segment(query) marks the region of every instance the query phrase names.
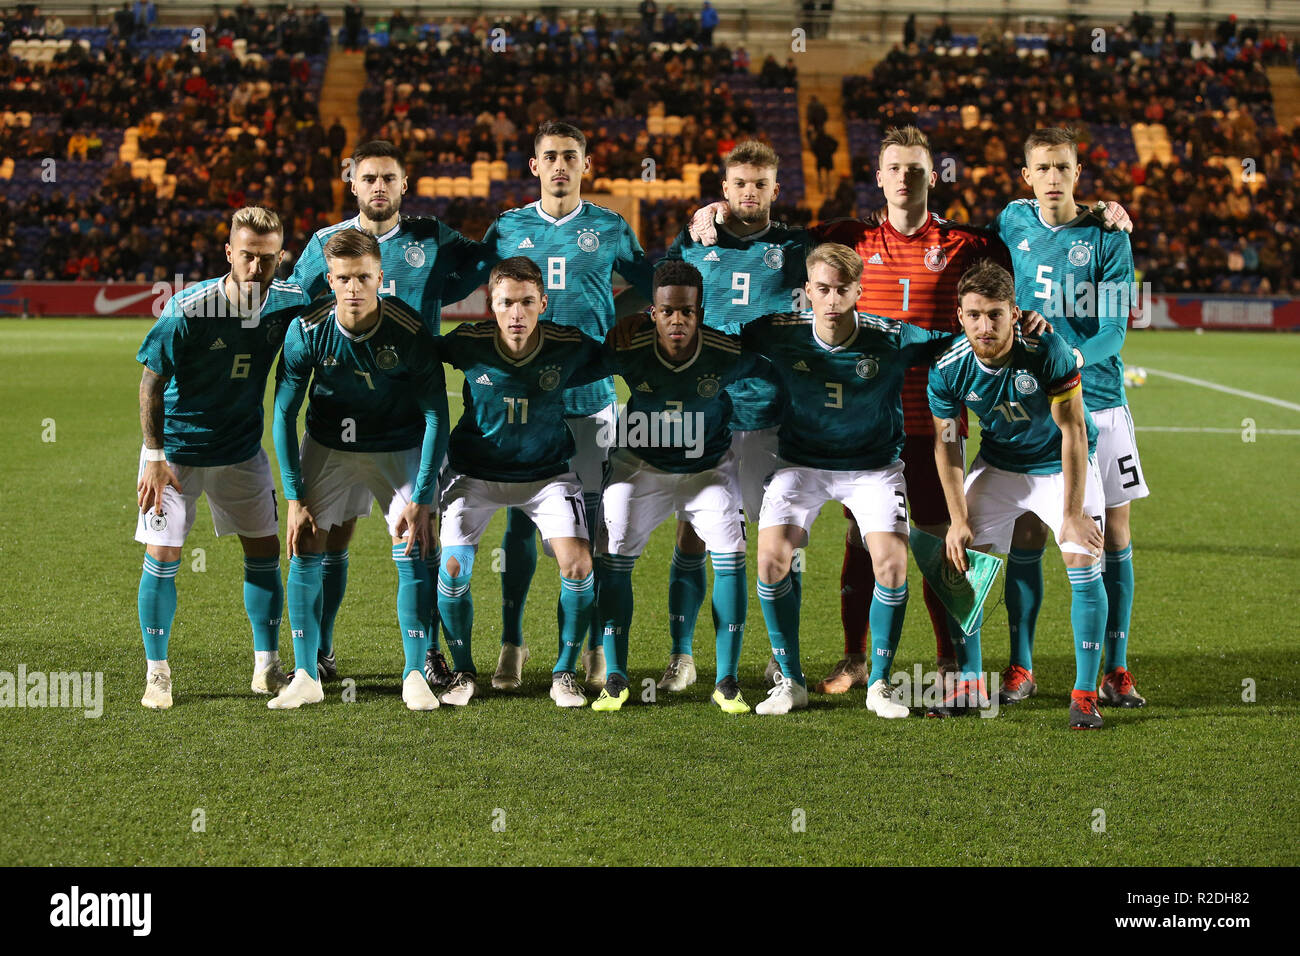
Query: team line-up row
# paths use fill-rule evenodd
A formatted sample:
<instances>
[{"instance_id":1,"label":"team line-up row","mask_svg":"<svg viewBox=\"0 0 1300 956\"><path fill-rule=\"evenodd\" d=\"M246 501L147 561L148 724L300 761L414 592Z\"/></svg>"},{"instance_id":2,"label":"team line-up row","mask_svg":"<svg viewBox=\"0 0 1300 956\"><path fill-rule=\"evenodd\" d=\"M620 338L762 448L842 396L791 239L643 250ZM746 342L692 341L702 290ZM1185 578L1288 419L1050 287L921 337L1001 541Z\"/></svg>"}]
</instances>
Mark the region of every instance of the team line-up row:
<instances>
[{"instance_id":1,"label":"team line-up row","mask_svg":"<svg viewBox=\"0 0 1300 956\"><path fill-rule=\"evenodd\" d=\"M969 547L1006 553L1013 654L997 698L1009 704L1035 693L1031 656L1046 531L1054 532L1071 579L1076 672L1068 725L1100 727L1097 678L1105 648L1104 700L1140 707L1124 658L1132 590L1131 547L1110 529L1145 492L1118 357L1127 316L1059 308L1062 286L1131 279L1127 237L1073 203L1077 156L1068 131L1038 131L1026 145L1026 176L1038 198L1007 207L995 235L938 221L923 206L934 175L925 138L914 129L889 131L880 164L896 178L885 220L788 231L767 218L777 188L775 155L760 143L740 144L728 159L724 206L706 208L654 271L620 217L577 197L586 144L572 127L546 124L533 162L543 199L503 215L476 244L434 220L403 220L397 212L406 180L391 144L366 144L356 168L360 215L314 236L288 283L272 279L284 238L275 214L252 206L235 214L227 249L232 272L177 293L143 343L138 539L147 545L138 603L148 666L144 705L165 710L172 702L167 646L176 607L175 574L199 497L207 493L218 534L238 533L245 549L244 598L255 641L254 689L276 710L323 701L323 681L336 676L332 622L343 595L352 526L378 500L392 532L407 707L466 706L477 693L470 582L477 545L493 513L507 508L501 651L492 687L515 691L530 652L522 633L522 608L536 563L536 531L560 566L559 637L550 697L562 708L587 704L576 669L580 653L597 710L618 711L628 699L628 635L633 615L632 568L655 527L673 517L679 524L668 584L671 655L660 688L679 692L696 679L691 643L711 560L717 653L716 705L730 714L749 711L736 678L747 608L746 518L758 520L758 594L772 649L769 692L754 711L777 715L807 706L808 690L799 662L800 574L792 560L824 503L839 501L852 519L844 572L845 658L814 689L833 694L865 683L869 711L890 719L910 712L888 680L907 604L908 504L918 528L938 534L951 571L967 572ZM949 693L929 712L944 717L986 708L978 614L959 622L945 607L941 574L924 588ZM289 580L281 587L278 520L269 463L261 448L261 396L278 353L273 432L288 509ZM494 321L466 323L439 337L438 306L479 285L485 272ZM650 312L612 322L612 271L649 279ZM450 430L443 362L464 372L464 412ZM291 677L279 665L277 632L287 603L297 668ZM980 455L965 473L965 410L981 420ZM616 422L612 375L622 377L631 397ZM299 443L295 422L307 400L306 433ZM1053 326L1016 304L1041 306ZM440 626L453 661L437 648Z\"/></svg>"}]
</instances>

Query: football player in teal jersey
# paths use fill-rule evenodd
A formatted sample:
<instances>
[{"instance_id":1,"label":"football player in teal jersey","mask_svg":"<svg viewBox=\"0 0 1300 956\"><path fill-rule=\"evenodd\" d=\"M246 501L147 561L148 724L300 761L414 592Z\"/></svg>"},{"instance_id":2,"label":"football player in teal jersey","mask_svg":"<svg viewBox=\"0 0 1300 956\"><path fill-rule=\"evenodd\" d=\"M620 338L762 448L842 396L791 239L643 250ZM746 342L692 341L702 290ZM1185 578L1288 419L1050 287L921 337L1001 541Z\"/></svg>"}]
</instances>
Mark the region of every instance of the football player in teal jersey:
<instances>
[{"instance_id":1,"label":"football player in teal jersey","mask_svg":"<svg viewBox=\"0 0 1300 956\"><path fill-rule=\"evenodd\" d=\"M286 591L297 666L291 684L267 704L273 709L293 709L323 700L318 664L322 602L322 554L331 528L369 510L372 496L381 505L392 539L392 557L398 571L397 613L403 649L402 698L410 710L434 710L439 702L423 676L433 592L424 557L432 543L430 517L437 489L437 469L446 449L448 412L445 379L434 341L416 312L398 298L378 295L383 275L380 243L367 232L349 229L337 232L324 244L334 302L320 301L290 327L277 376L273 433L289 510L286 536L291 562ZM310 388L305 435L299 448L295 420Z\"/></svg>"},{"instance_id":2,"label":"football player in teal jersey","mask_svg":"<svg viewBox=\"0 0 1300 956\"><path fill-rule=\"evenodd\" d=\"M846 505L857 521L876 570L876 581L870 612L873 654L866 704L872 712L887 718L907 717L909 711L889 687L889 669L900 635L907 599L907 536L906 487L899 455L904 441L901 394L905 369L927 363L948 335L857 311L863 264L860 256L844 245L824 242L807 257L809 311L765 316L746 325L740 334L744 349L767 357L780 379L787 398L780 428L778 467L765 489L759 523L758 592L774 654L782 670L768 696L754 708L759 714L781 714L807 706L806 682L799 661L800 595L789 578L794 550L805 546L813 522L824 503L834 500Z\"/></svg>"},{"instance_id":3,"label":"football player in teal jersey","mask_svg":"<svg viewBox=\"0 0 1300 956\"><path fill-rule=\"evenodd\" d=\"M485 248L433 217L402 217L402 198L408 187L402 150L388 141L374 141L359 145L352 154L350 172L351 189L360 209L355 217L319 230L312 237L296 263L292 279L313 298L327 291L328 264L323 250L330 237L347 228L372 234L380 245L384 278L379 294L398 298L418 314L431 334L439 336L441 306L461 300L479 285L473 269L485 254ZM355 529L356 517L349 517L331 530L322 559L324 598L319 666L328 680L337 675L333 638L335 620L346 589L349 563L348 546ZM446 686L451 674L438 647L437 620L428 622L430 645L425 678L435 686ZM426 558L430 575L436 574L438 559L435 548Z\"/></svg>"},{"instance_id":4,"label":"football player in teal jersey","mask_svg":"<svg viewBox=\"0 0 1300 956\"><path fill-rule=\"evenodd\" d=\"M490 272L488 285L495 322L463 323L440 340L442 359L464 372L464 411L448 442L448 466L443 478L441 540L443 558L437 582L439 607L454 665L453 681L441 697L441 703L464 707L477 693L471 643L473 611L470 583L476 548L493 514L504 508L518 508L538 530L560 567L559 646L550 695L559 707L583 707L587 700L576 678L577 659L590 625L595 595L587 522L580 484L571 466L576 442L566 422L566 390L605 379L610 375L600 344L578 330L539 319L548 306L541 269L529 258L517 256L501 260ZM530 652L526 644L502 643L492 687L507 691L517 689Z\"/></svg>"},{"instance_id":5,"label":"football player in teal jersey","mask_svg":"<svg viewBox=\"0 0 1300 956\"><path fill-rule=\"evenodd\" d=\"M561 122L544 122L535 133L535 155L529 160L530 171L539 181L540 199L525 206L502 213L489 227L482 242L491 251L478 268L482 278L496 261L522 255L535 263L544 274L547 306L541 320L576 328L599 343L616 320L612 276L616 271L648 298L651 293L652 269L631 226L617 212L581 199L582 178L590 171L586 137L577 127ZM607 450L596 441L597 435L613 424L615 396L612 378L565 391L565 415L577 445L572 467L580 482L589 526L594 525ZM509 511L502 546L502 643L522 647L524 639L522 624L525 601L537 562L535 529L518 508ZM597 690L605 680L604 652L597 622L593 621L588 650L581 656L587 680Z\"/></svg>"},{"instance_id":6,"label":"football player in teal jersey","mask_svg":"<svg viewBox=\"0 0 1300 956\"><path fill-rule=\"evenodd\" d=\"M767 144L752 140L738 143L723 163L726 224L719 225L711 242L696 241L685 227L665 256L669 259L681 259L697 267L704 278L704 321L709 327L736 335L747 322L766 314L801 311L807 306L804 290L806 256L813 243L807 230L771 221L771 206L779 193L777 153ZM776 378L757 376L743 379L727 388L734 410L731 426L747 520L758 520L765 479L775 470L782 399ZM705 596L705 544L685 521L679 522L669 581L670 658L658 689L678 692L696 681L692 649L694 627ZM774 659L768 666L772 675L777 671Z\"/></svg>"},{"instance_id":7,"label":"football player in teal jersey","mask_svg":"<svg viewBox=\"0 0 1300 956\"><path fill-rule=\"evenodd\" d=\"M226 252L231 272L181 290L169 298L136 355L144 367L139 392L140 418L144 439L139 466L136 540L147 545L138 596L139 621L147 659L146 688L141 703L151 709L170 709L173 701L168 649L177 603L175 580L184 543L195 519L200 496L207 494L217 535L238 534L244 551L244 604L254 636L253 692L273 695L289 682L279 662L278 639L284 601L275 492L268 459L261 446L266 378L291 320L306 306L307 298L299 287L273 278L283 254L283 227L275 212L250 205L233 214Z\"/></svg>"},{"instance_id":8,"label":"football player in teal jersey","mask_svg":"<svg viewBox=\"0 0 1300 956\"><path fill-rule=\"evenodd\" d=\"M1042 312L1071 347L1082 375L1083 399L1099 430L1097 456L1106 502L1104 579L1109 610L1105 641L1105 673L1100 690L1104 701L1120 706L1139 707L1145 704L1127 667L1127 649L1134 590L1129 502L1148 495L1124 388L1124 369L1120 354L1125 337L1130 308L1138 300L1130 242L1127 233L1106 231L1090 212L1076 203L1073 193L1080 169L1075 136L1070 129L1039 129L1026 138L1023 177L1036 196L1010 203L998 217L997 227L1014 260L1017 306ZM1030 650L1043 591L1041 561L1047 530L1030 515L1018 531L1008 563L1007 604L1013 627L1013 656L1003 679L1003 700L1013 702L1033 694L1034 682Z\"/></svg>"},{"instance_id":9,"label":"football player in teal jersey","mask_svg":"<svg viewBox=\"0 0 1300 956\"><path fill-rule=\"evenodd\" d=\"M1008 552L1020 516L1030 512L1054 530L1072 588L1071 619L1074 633L1076 677L1069 710L1070 728L1100 728L1096 684L1107 615L1107 600L1098 560L1103 542L1101 481L1094 457L1097 433L1083 399L1079 372L1069 346L1059 334L1017 335L1014 325L1018 317L1013 280L1007 270L985 259L964 273L957 291L963 335L954 337L931 371L928 392L934 420L936 462L952 519L946 542L947 560L961 573L967 570L966 548ZM960 681L933 714L952 716L983 704L981 639L978 631L957 644ZM981 424L980 451L963 483L964 453L956 425L964 407L976 413Z\"/></svg>"},{"instance_id":10,"label":"football player in teal jersey","mask_svg":"<svg viewBox=\"0 0 1300 956\"><path fill-rule=\"evenodd\" d=\"M604 442L614 447L603 495L597 551L601 572L597 594L609 669L607 683L592 708L617 712L629 697L627 666L629 632L633 614L632 569L655 527L673 516L686 520L705 541L714 567L713 605L717 654L717 678L712 700L728 714L749 712L736 679L746 614L746 536L737 460L728 424L733 414L727 386L766 367L766 360L741 354L739 339L707 327L702 316L703 278L693 264L668 259L655 270L652 314L625 318L606 340L606 351L611 366L627 383L631 395L616 432Z\"/></svg>"}]
</instances>

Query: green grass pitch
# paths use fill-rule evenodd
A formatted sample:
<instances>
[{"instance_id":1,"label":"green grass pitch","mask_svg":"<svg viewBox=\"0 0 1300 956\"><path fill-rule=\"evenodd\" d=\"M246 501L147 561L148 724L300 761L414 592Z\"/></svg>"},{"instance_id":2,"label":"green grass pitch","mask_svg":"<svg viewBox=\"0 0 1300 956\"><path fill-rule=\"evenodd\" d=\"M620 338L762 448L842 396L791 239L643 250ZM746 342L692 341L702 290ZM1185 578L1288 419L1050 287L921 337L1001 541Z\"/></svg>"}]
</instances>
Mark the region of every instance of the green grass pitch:
<instances>
[{"instance_id":1,"label":"green grass pitch","mask_svg":"<svg viewBox=\"0 0 1300 956\"><path fill-rule=\"evenodd\" d=\"M499 587L486 549L477 564L475 654L485 693L467 709L415 714L402 707L394 573L380 521L363 521L352 547L350 588L338 622L336 650L343 675L356 678L356 702L345 704L335 683L322 706L279 714L250 692L251 644L242 606L239 545L215 540L205 505L185 550L171 653L177 706L162 714L140 708L144 669L135 605L142 550L133 540L139 366L133 360L145 321L0 322L6 373L0 432L0 671L103 671L106 703L98 720L67 709L0 709L0 864L177 864L1294 864L1300 862L1296 694L1300 655L1296 621L1300 515L1295 503L1300 411L1154 374L1130 398L1137 425L1222 431L1142 431L1138 436L1152 496L1133 508L1137 592L1129 664L1151 705L1140 711L1107 710L1104 732L1069 733L1064 718L1073 672L1066 576L1051 546L1035 661L1041 696L991 719L881 721L865 711L861 689L783 718L727 717L708 702L714 662L706 608L695 641L701 681L679 698L637 703L643 680L659 677L667 656L665 593L672 531L661 527L638 565L631 663L634 700L618 715L558 710L545 695L555 650L556 565L543 558L526 611L532 658L521 695L493 695L487 681L496 661ZM1133 332L1124 350L1127 362L1295 402L1300 336ZM841 654L838 590L844 520L830 506L814 528L804 585L802 654L809 675L819 678ZM747 700L757 703L767 648L751 559L749 628L740 673ZM897 670L932 662L933 642L916 574ZM1007 642L999 581L985 628L985 669L1005 666ZM484 540L488 550L500 541L500 516Z\"/></svg>"}]
</instances>

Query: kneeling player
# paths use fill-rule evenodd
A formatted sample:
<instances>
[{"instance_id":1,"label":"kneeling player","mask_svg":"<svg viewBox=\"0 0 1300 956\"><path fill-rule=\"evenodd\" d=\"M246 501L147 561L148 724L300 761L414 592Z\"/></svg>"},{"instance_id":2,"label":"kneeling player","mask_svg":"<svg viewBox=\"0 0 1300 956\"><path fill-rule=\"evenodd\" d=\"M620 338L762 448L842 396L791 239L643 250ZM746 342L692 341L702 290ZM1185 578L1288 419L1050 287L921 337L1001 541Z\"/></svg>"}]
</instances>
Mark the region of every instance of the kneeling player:
<instances>
[{"instance_id":1,"label":"kneeling player","mask_svg":"<svg viewBox=\"0 0 1300 956\"><path fill-rule=\"evenodd\" d=\"M887 718L907 717L909 709L892 694L887 676L901 632L907 598L907 520L903 466L899 458L904 439L901 393L905 368L927 361L948 335L854 310L861 291L862 261L850 248L825 242L808 255L806 289L812 311L765 316L746 326L741 335L744 349L769 358L789 397L779 432L779 467L766 486L760 517L758 591L774 654L782 671L767 699L756 706L758 714L780 714L807 706L806 682L799 663L800 593L790 572L794 548L805 546L814 520L825 502L836 500L847 506L857 520L877 574L870 611L873 654L866 704L872 712Z\"/></svg>"},{"instance_id":2,"label":"kneeling player","mask_svg":"<svg viewBox=\"0 0 1300 956\"><path fill-rule=\"evenodd\" d=\"M416 312L398 298L378 296L383 277L380 246L371 234L349 229L336 232L323 247L335 302L319 304L292 325L286 339L276 388L274 434L289 511L287 537L291 557L287 593L297 670L291 684L267 705L274 709L293 709L323 700L318 664L323 602L322 556L330 529L370 512L372 496L382 507L392 539L392 556L398 571L397 609L404 654L402 697L410 710L435 710L439 703L422 674L432 622L432 587L423 557L431 545L430 510L435 495L437 468L446 447L447 407L445 377L433 341ZM300 455L295 422L310 381L311 392Z\"/></svg>"},{"instance_id":3,"label":"kneeling player","mask_svg":"<svg viewBox=\"0 0 1300 956\"><path fill-rule=\"evenodd\" d=\"M1097 431L1085 406L1074 355L1061 336L1049 332L1038 338L1017 335L1014 284L1008 271L986 260L965 272L958 287L959 316L964 332L938 358L930 374L929 397L935 421L935 457L952 520L946 543L948 559L960 572L967 570L966 547L1008 553L1017 519L1029 511L1053 528L1073 591L1071 614L1075 642L1076 678L1069 711L1069 727L1079 729L1103 726L1097 707L1097 678L1107 617L1107 602L1098 559L1103 544L1101 484L1094 458ZM972 687L982 667L978 632L967 637L955 696L936 710L938 714L958 713L979 698L982 688ZM981 427L980 451L963 486L962 448L955 423L963 405L978 414Z\"/></svg>"},{"instance_id":4,"label":"kneeling player","mask_svg":"<svg viewBox=\"0 0 1300 956\"><path fill-rule=\"evenodd\" d=\"M443 359L464 372L464 411L448 442L448 467L443 481L441 538L442 562L437 583L438 607L453 659L453 680L441 697L443 704L465 706L477 692L471 646L473 611L470 582L477 544L496 510L518 508L537 528L560 566L559 649L549 696L561 707L582 707L587 702L575 675L577 657L590 624L594 602L594 581L581 484L569 465L576 445L564 417L564 390L609 376L600 345L579 331L538 319L547 306L542 273L535 263L521 256L500 261L489 274L488 286L495 322L465 323L442 338ZM499 690L517 690L529 651L523 643L503 642L492 687Z\"/></svg>"},{"instance_id":5,"label":"kneeling player","mask_svg":"<svg viewBox=\"0 0 1300 956\"><path fill-rule=\"evenodd\" d=\"M286 324L306 306L307 299L298 286L272 279L282 255L283 229L276 214L260 207L245 207L234 213L226 253L232 269L226 276L203 281L171 296L136 356L145 367L140 387L140 410L144 441L139 466L137 540L147 545L138 598L139 620L147 658L147 683L141 704L154 710L172 707L172 681L166 654L177 603L175 581L184 543L195 519L199 497L207 493L217 535L238 534L244 551L244 603L253 632L255 664L251 687L257 693L274 694L289 682L278 660L278 637L285 596L280 576L277 510L269 461L261 446L266 378L285 335Z\"/></svg>"},{"instance_id":6,"label":"kneeling player","mask_svg":"<svg viewBox=\"0 0 1300 956\"><path fill-rule=\"evenodd\" d=\"M728 423L733 409L724 387L765 367L767 362L741 356L739 339L702 326L703 277L695 267L679 260L662 263L653 276L653 315L630 317L611 332L606 345L609 362L631 389L617 450L612 454L601 505L604 518L598 550L600 567L599 608L603 620L608 679L592 709L615 712L628 698L627 654L633 603L631 576L634 564L655 528L672 516L688 522L708 548L714 569L713 607L716 631L717 680L712 700L727 713L749 712L736 680L747 607L745 525L737 467ZM693 656L675 654L670 664L691 684L696 677Z\"/></svg>"}]
</instances>

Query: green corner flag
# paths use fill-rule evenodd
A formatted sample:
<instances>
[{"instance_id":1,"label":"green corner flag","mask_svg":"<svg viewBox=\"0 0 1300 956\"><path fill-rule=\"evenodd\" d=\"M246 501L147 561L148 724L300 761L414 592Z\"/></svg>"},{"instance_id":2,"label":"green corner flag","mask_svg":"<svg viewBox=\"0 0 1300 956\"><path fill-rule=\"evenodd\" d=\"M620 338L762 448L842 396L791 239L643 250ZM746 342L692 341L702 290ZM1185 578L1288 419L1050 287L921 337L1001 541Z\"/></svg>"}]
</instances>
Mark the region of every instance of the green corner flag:
<instances>
[{"instance_id":1,"label":"green corner flag","mask_svg":"<svg viewBox=\"0 0 1300 956\"><path fill-rule=\"evenodd\" d=\"M1002 559L992 555L967 549L969 569L964 575L958 572L945 560L945 541L914 527L910 531L910 543L917 565L946 608L958 622L965 634L971 634L976 629L983 605L1003 564Z\"/></svg>"}]
</instances>

